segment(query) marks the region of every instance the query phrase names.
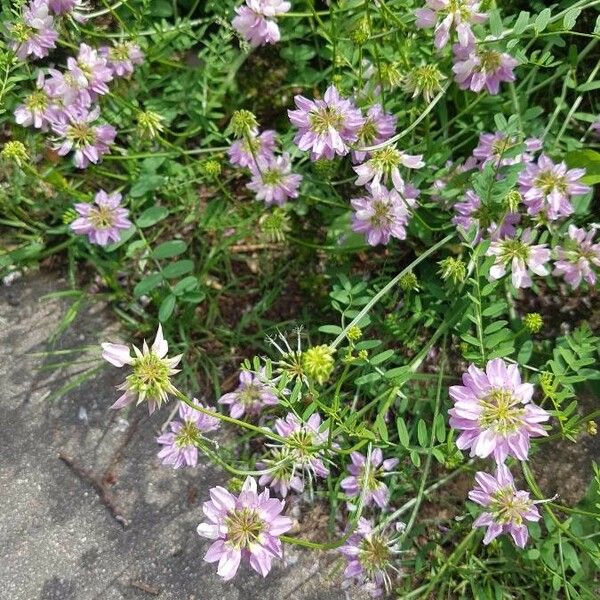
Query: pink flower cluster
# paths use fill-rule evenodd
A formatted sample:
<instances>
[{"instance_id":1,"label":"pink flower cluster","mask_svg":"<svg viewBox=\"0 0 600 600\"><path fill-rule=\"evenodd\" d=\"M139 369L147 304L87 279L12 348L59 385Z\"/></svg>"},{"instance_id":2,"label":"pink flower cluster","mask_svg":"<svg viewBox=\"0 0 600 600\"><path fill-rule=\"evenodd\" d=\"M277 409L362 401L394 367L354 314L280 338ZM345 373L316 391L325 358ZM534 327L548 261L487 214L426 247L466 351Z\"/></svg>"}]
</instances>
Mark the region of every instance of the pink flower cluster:
<instances>
[{"instance_id":1,"label":"pink flower cluster","mask_svg":"<svg viewBox=\"0 0 600 600\"><path fill-rule=\"evenodd\" d=\"M261 133L254 127L248 135L234 141L228 151L230 162L235 166L246 167L250 169L251 181L245 186L254 192L256 198L263 201L268 205L283 206L289 199L298 197L302 176L292 172L291 156L286 152L276 156L277 134L272 130L266 130Z\"/></svg>"},{"instance_id":2,"label":"pink flower cluster","mask_svg":"<svg viewBox=\"0 0 600 600\"><path fill-rule=\"evenodd\" d=\"M476 475L477 487L469 494L469 498L489 509L474 522L474 527L487 526L487 533L483 541L487 544L502 533L510 533L518 546L523 547L529 535L522 519L534 521L540 518L527 492L515 490L512 477L504 463L509 455L523 461L528 459L531 438L548 435L542 424L550 418L549 413L532 402L534 388L532 384L522 382L517 365L507 363L498 357L488 362L484 371L472 364L462 378L463 385L450 386L449 392L455 406L449 410L450 426L461 432L455 443L461 449L470 449L470 455L482 458L493 457L497 465L497 478L482 472Z\"/></svg>"},{"instance_id":3,"label":"pink flower cluster","mask_svg":"<svg viewBox=\"0 0 600 600\"><path fill-rule=\"evenodd\" d=\"M41 70L37 73L36 88L14 111L15 121L22 126L31 126L45 132L51 130L54 135L54 148L62 157L73 151L74 166L85 169L90 163L98 163L103 155L109 152L116 136L116 131L114 127L101 121L100 116L99 98L109 92L108 83L116 77L128 75L133 72L133 65L142 62L143 55L139 47L131 43L117 44L120 61L110 57L114 49L102 48L97 50L82 42L76 57L68 57L65 71L49 68L46 74Z\"/></svg>"},{"instance_id":4,"label":"pink flower cluster","mask_svg":"<svg viewBox=\"0 0 600 600\"><path fill-rule=\"evenodd\" d=\"M281 36L279 28L275 20L276 17L289 11L291 7L291 3L284 0L246 0L245 4L235 8L236 16L232 21L232 25L238 33L254 47L267 44L274 44L280 41Z\"/></svg>"}]
</instances>

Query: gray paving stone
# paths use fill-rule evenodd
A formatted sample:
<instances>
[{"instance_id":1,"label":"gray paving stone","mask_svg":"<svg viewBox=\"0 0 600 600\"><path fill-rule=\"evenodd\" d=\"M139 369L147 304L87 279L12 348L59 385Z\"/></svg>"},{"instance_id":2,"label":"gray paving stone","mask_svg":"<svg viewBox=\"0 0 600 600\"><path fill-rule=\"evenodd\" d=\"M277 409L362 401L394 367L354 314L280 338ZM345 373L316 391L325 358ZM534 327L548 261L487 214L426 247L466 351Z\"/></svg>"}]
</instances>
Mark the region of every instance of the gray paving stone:
<instances>
[{"instance_id":1,"label":"gray paving stone","mask_svg":"<svg viewBox=\"0 0 600 600\"><path fill-rule=\"evenodd\" d=\"M201 503L210 487L225 480L223 473L209 465L178 473L157 464L155 436L168 414L164 410L150 417L140 407L130 412L125 423L120 415L106 409L114 401L119 372L107 368L76 390L50 402L50 396L84 367L76 363L57 370L48 367L55 359L31 355L48 350L47 339L54 332L69 303L64 299L42 299L48 293L68 288L67 283L54 273L24 277L9 287L0 287L0 499L0 539L3 545L0 566L0 598L14 600L127 600L156 598L160 600L231 600L246 599L343 600L346 596L334 574L340 569L334 553L306 553L291 547L266 580L245 569L232 582L222 583L213 568L201 560L208 542L198 537L194 529L202 516ZM114 339L117 326L102 305L88 306L53 347L60 349L94 347L96 354L65 355L60 359L70 363L74 357L97 359L97 344L108 335Z\"/></svg>"}]
</instances>

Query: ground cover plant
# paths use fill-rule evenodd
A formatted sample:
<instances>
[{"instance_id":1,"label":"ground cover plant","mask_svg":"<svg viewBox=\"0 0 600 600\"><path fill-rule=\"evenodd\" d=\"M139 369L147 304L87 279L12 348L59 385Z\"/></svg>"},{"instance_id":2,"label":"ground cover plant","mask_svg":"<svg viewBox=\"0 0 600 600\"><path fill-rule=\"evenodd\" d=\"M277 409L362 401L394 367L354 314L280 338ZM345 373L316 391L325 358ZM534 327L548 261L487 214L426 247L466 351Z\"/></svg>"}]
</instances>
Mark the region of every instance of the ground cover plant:
<instances>
[{"instance_id":1,"label":"ground cover plant","mask_svg":"<svg viewBox=\"0 0 600 600\"><path fill-rule=\"evenodd\" d=\"M6 284L33 268L66 268L72 289L61 293L72 301L57 337L88 302L107 301L123 323L123 340L105 340L100 355L124 376L111 409L172 412L169 429L157 437L157 455L167 468L188 468L212 460L231 476L227 486L204 490L204 521L198 525L198 552L227 581L245 564L266 578L289 544L340 557L331 574L376 596L403 598L597 598L600 557L600 469L581 474L590 487L574 504L546 490L536 468L536 456L560 462L559 444L580 444L595 434L600 390L597 275L600 265L595 184L600 182L599 60L600 0L544 2L452 0L245 0L124 0L87 5L79 0L2 1L2 40L0 44L1 270ZM67 385L73 388L98 374L96 364Z\"/></svg>"}]
</instances>

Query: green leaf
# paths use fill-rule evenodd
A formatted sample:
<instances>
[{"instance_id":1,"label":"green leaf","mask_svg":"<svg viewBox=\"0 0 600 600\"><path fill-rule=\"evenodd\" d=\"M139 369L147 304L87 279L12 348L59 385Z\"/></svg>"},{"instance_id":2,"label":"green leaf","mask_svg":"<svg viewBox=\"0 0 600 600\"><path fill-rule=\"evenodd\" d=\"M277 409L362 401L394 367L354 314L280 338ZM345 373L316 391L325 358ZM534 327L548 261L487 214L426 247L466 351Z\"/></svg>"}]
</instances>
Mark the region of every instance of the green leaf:
<instances>
[{"instance_id":1,"label":"green leaf","mask_svg":"<svg viewBox=\"0 0 600 600\"><path fill-rule=\"evenodd\" d=\"M388 442L388 433L387 426L384 419L382 414L378 414L375 421L375 426L378 432L380 437L384 442Z\"/></svg>"},{"instance_id":2,"label":"green leaf","mask_svg":"<svg viewBox=\"0 0 600 600\"><path fill-rule=\"evenodd\" d=\"M532 340L526 340L522 345L517 356L517 362L520 364L527 364L532 354L533 348L533 344Z\"/></svg>"},{"instance_id":3,"label":"green leaf","mask_svg":"<svg viewBox=\"0 0 600 600\"><path fill-rule=\"evenodd\" d=\"M162 243L158 246L152 253L153 258L158 259L164 259L173 257L183 253L187 250L187 245L184 241L180 240L173 240Z\"/></svg>"},{"instance_id":4,"label":"green leaf","mask_svg":"<svg viewBox=\"0 0 600 600\"><path fill-rule=\"evenodd\" d=\"M513 29L514 34L518 35L522 33L528 25L530 13L526 11L521 11L512 29Z\"/></svg>"},{"instance_id":5,"label":"green leaf","mask_svg":"<svg viewBox=\"0 0 600 600\"><path fill-rule=\"evenodd\" d=\"M166 322L171 316L175 308L176 298L173 294L169 294L163 301L160 306L159 311L159 322Z\"/></svg>"},{"instance_id":6,"label":"green leaf","mask_svg":"<svg viewBox=\"0 0 600 600\"><path fill-rule=\"evenodd\" d=\"M185 259L170 264L163 268L163 273L164 277L170 279L179 277L183 275L192 271L194 267L193 261Z\"/></svg>"},{"instance_id":7,"label":"green leaf","mask_svg":"<svg viewBox=\"0 0 600 600\"><path fill-rule=\"evenodd\" d=\"M394 350L390 349L385 351L384 351L376 355L370 359L370 363L374 365L378 365L384 362L393 356L394 352Z\"/></svg>"},{"instance_id":8,"label":"green leaf","mask_svg":"<svg viewBox=\"0 0 600 600\"><path fill-rule=\"evenodd\" d=\"M340 326L336 325L325 325L320 327L319 326L319 331L325 333L331 334L333 335L337 335L341 334L343 330Z\"/></svg>"},{"instance_id":9,"label":"green leaf","mask_svg":"<svg viewBox=\"0 0 600 600\"><path fill-rule=\"evenodd\" d=\"M400 444L406 448L409 448L410 442L410 438L408 430L405 421L401 417L397 417L397 428Z\"/></svg>"},{"instance_id":10,"label":"green leaf","mask_svg":"<svg viewBox=\"0 0 600 600\"><path fill-rule=\"evenodd\" d=\"M416 450L412 450L410 453L410 458L413 463L417 468L420 467L421 463L421 459L419 454Z\"/></svg>"},{"instance_id":11,"label":"green leaf","mask_svg":"<svg viewBox=\"0 0 600 600\"><path fill-rule=\"evenodd\" d=\"M144 175L137 180L135 184L131 188L129 194L133 198L138 198L143 196L147 193L156 189L163 185L165 178L159 175L149 174L151 175Z\"/></svg>"},{"instance_id":12,"label":"green leaf","mask_svg":"<svg viewBox=\"0 0 600 600\"><path fill-rule=\"evenodd\" d=\"M134 291L134 296L137 297L147 294L161 284L163 280L163 275L159 273L155 273L145 277L135 286Z\"/></svg>"},{"instance_id":13,"label":"green leaf","mask_svg":"<svg viewBox=\"0 0 600 600\"><path fill-rule=\"evenodd\" d=\"M551 16L551 8L546 8L540 12L540 13L536 18L534 22L534 26L537 32L539 33L545 30L549 23Z\"/></svg>"},{"instance_id":14,"label":"green leaf","mask_svg":"<svg viewBox=\"0 0 600 600\"><path fill-rule=\"evenodd\" d=\"M442 414L437 414L434 425L435 433L436 439L437 437L438 442L443 443L446 437L446 427L444 418Z\"/></svg>"},{"instance_id":15,"label":"green leaf","mask_svg":"<svg viewBox=\"0 0 600 600\"><path fill-rule=\"evenodd\" d=\"M159 222L168 216L169 212L165 207L158 206L154 206L146 210L138 217L137 222L138 227L142 228L146 228L151 226Z\"/></svg>"},{"instance_id":16,"label":"green leaf","mask_svg":"<svg viewBox=\"0 0 600 600\"><path fill-rule=\"evenodd\" d=\"M121 233L121 237L119 241L108 245L104 248L108 252L112 252L126 243L136 232L136 228L132 226L129 229L125 230Z\"/></svg>"},{"instance_id":17,"label":"green leaf","mask_svg":"<svg viewBox=\"0 0 600 600\"><path fill-rule=\"evenodd\" d=\"M502 19L498 10L495 9L488 12L490 29L492 35L497 37L502 33L503 29Z\"/></svg>"},{"instance_id":18,"label":"green leaf","mask_svg":"<svg viewBox=\"0 0 600 600\"><path fill-rule=\"evenodd\" d=\"M418 423L417 430L417 438L419 443L421 447L427 447L429 442L427 427L425 421L421 418Z\"/></svg>"},{"instance_id":19,"label":"green leaf","mask_svg":"<svg viewBox=\"0 0 600 600\"><path fill-rule=\"evenodd\" d=\"M198 286L198 279L194 276L188 276L183 279L176 284L173 289L173 293L176 295L179 295L194 289Z\"/></svg>"},{"instance_id":20,"label":"green leaf","mask_svg":"<svg viewBox=\"0 0 600 600\"><path fill-rule=\"evenodd\" d=\"M575 8L568 10L565 14L563 18L563 28L568 31L569 31L575 26L577 19L581 13L581 8Z\"/></svg>"}]
</instances>

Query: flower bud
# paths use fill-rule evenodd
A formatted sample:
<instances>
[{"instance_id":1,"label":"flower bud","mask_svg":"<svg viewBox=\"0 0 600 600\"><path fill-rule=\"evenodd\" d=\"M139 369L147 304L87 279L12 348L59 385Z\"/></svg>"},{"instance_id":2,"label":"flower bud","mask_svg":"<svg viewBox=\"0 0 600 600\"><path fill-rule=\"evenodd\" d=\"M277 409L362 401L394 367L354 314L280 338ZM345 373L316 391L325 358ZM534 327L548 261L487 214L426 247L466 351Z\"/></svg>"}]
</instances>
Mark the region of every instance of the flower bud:
<instances>
[{"instance_id":1,"label":"flower bud","mask_svg":"<svg viewBox=\"0 0 600 600\"><path fill-rule=\"evenodd\" d=\"M466 265L460 258L452 257L450 256L438 262L440 269L438 272L444 280L450 279L454 285L461 283L465 280L467 272Z\"/></svg>"},{"instance_id":2,"label":"flower bud","mask_svg":"<svg viewBox=\"0 0 600 600\"><path fill-rule=\"evenodd\" d=\"M441 82L447 77L441 73L436 64L429 64L413 68L404 79L404 88L407 92L412 94L413 98L420 95L428 102L443 88Z\"/></svg>"},{"instance_id":3,"label":"flower bud","mask_svg":"<svg viewBox=\"0 0 600 600\"><path fill-rule=\"evenodd\" d=\"M538 313L529 313L524 316L523 321L523 325L526 330L530 333L538 333L542 329L543 325L543 321L542 316Z\"/></svg>"},{"instance_id":4,"label":"flower bud","mask_svg":"<svg viewBox=\"0 0 600 600\"><path fill-rule=\"evenodd\" d=\"M20 167L29 160L29 156L25 146L19 141L7 141L0 152L0 156L5 160L16 163Z\"/></svg>"},{"instance_id":5,"label":"flower bud","mask_svg":"<svg viewBox=\"0 0 600 600\"><path fill-rule=\"evenodd\" d=\"M199 170L202 175L208 179L212 180L217 178L221 173L222 168L221 164L218 160L214 159L208 159L201 162L199 166Z\"/></svg>"},{"instance_id":6,"label":"flower bud","mask_svg":"<svg viewBox=\"0 0 600 600\"><path fill-rule=\"evenodd\" d=\"M363 19L350 31L349 36L352 42L358 46L362 46L369 40L370 36L370 29L369 24L367 19Z\"/></svg>"},{"instance_id":7,"label":"flower bud","mask_svg":"<svg viewBox=\"0 0 600 600\"><path fill-rule=\"evenodd\" d=\"M327 345L321 345L312 347L305 351L302 355L302 366L305 373L309 378L314 380L320 384L325 383L330 377L333 371L334 363L333 354L335 351Z\"/></svg>"},{"instance_id":8,"label":"flower bud","mask_svg":"<svg viewBox=\"0 0 600 600\"><path fill-rule=\"evenodd\" d=\"M137 113L137 129L140 137L147 139L155 139L164 128L162 123L164 119L164 117L158 113L150 110L142 111Z\"/></svg>"},{"instance_id":9,"label":"flower bud","mask_svg":"<svg viewBox=\"0 0 600 600\"><path fill-rule=\"evenodd\" d=\"M348 329L347 336L348 340L352 342L358 341L362 336L362 332L360 328L356 326L353 326Z\"/></svg>"},{"instance_id":10,"label":"flower bud","mask_svg":"<svg viewBox=\"0 0 600 600\"><path fill-rule=\"evenodd\" d=\"M236 138L242 138L256 134L258 127L258 123L254 114L250 111L243 109L234 112L232 116L228 127L226 133L232 132Z\"/></svg>"},{"instance_id":11,"label":"flower bud","mask_svg":"<svg viewBox=\"0 0 600 600\"><path fill-rule=\"evenodd\" d=\"M417 291L419 290L418 280L415 274L411 271L402 276L399 282L399 286L403 291L407 292L412 290Z\"/></svg>"}]
</instances>

